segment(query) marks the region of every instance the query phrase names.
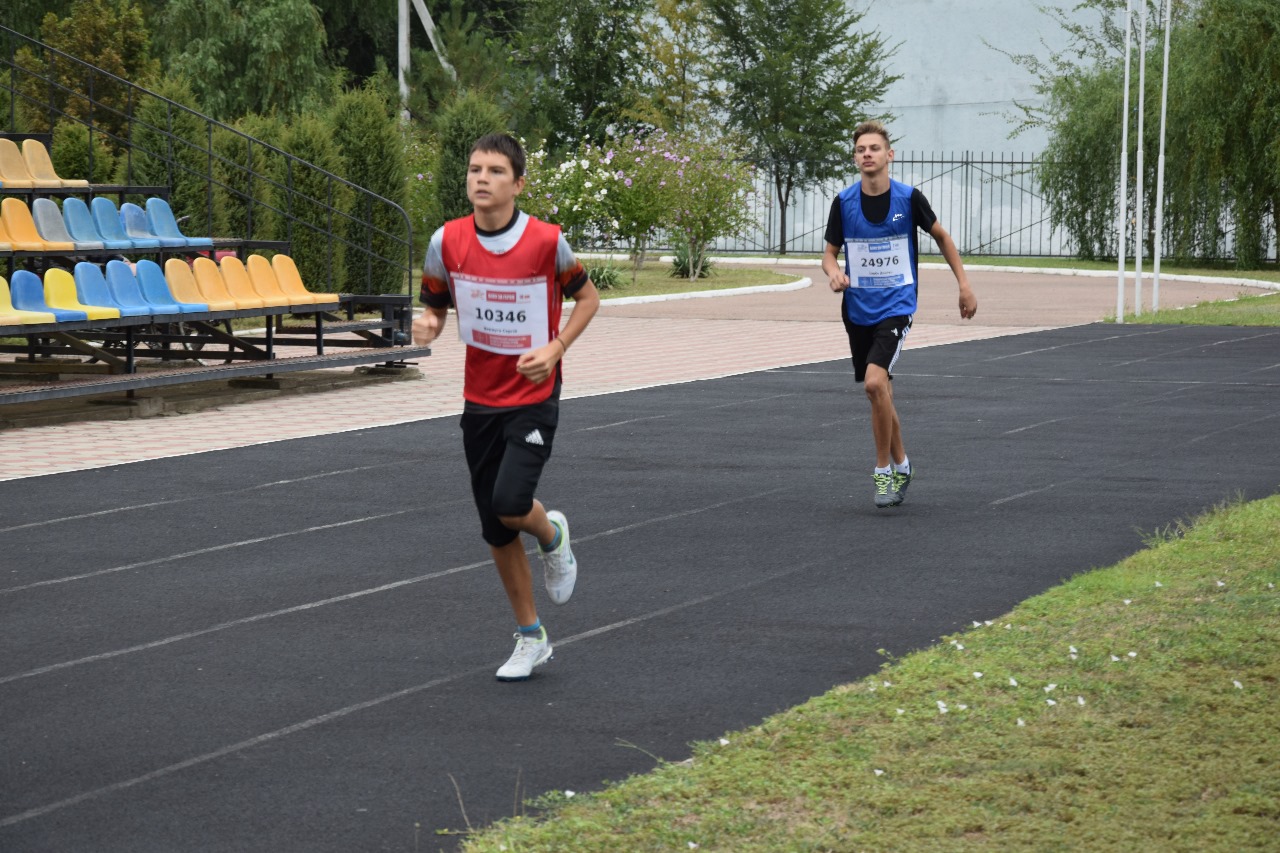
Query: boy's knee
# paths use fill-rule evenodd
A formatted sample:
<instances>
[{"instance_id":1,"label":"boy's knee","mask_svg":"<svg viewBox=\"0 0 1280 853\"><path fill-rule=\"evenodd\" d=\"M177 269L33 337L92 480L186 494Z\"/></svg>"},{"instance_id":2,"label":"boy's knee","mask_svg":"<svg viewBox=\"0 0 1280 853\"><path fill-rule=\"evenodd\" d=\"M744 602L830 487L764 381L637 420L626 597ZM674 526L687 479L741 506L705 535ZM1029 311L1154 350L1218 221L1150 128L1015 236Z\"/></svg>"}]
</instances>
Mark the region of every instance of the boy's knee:
<instances>
[{"instance_id":1,"label":"boy's knee","mask_svg":"<svg viewBox=\"0 0 1280 853\"><path fill-rule=\"evenodd\" d=\"M874 401L882 397L888 393L889 389L889 382L887 376L872 376L868 375L864 383L864 391L866 395L870 400Z\"/></svg>"},{"instance_id":2,"label":"boy's knee","mask_svg":"<svg viewBox=\"0 0 1280 853\"><path fill-rule=\"evenodd\" d=\"M500 521L506 526L516 530L532 511L533 507L532 502L521 503L519 499L509 499L505 501L495 498L493 509Z\"/></svg>"}]
</instances>

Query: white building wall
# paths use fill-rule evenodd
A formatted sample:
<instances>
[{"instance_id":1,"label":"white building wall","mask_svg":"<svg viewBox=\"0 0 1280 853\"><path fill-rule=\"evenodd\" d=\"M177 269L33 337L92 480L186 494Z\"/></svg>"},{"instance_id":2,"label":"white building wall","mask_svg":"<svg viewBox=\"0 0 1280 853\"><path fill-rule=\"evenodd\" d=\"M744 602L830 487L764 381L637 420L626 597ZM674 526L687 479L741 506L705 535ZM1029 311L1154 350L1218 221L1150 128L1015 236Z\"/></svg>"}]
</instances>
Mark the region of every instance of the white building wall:
<instances>
[{"instance_id":1,"label":"white building wall","mask_svg":"<svg viewBox=\"0 0 1280 853\"><path fill-rule=\"evenodd\" d=\"M851 0L850 8L867 10L861 24L863 32L879 31L890 44L902 43L888 65L890 72L904 77L890 87L880 108L897 116L890 126L896 150L939 153L971 151L1039 153L1047 143L1047 134L1036 128L1009 139L1017 125L1015 101L1038 104L1040 100L1034 91L1035 77L987 43L1013 54L1032 53L1043 56L1066 47L1066 36L1054 18L1040 11L1037 0ZM1090 11L1084 21L1094 23L1098 14ZM1071 6L1070 0L1060 0L1060 5Z\"/></svg>"}]
</instances>

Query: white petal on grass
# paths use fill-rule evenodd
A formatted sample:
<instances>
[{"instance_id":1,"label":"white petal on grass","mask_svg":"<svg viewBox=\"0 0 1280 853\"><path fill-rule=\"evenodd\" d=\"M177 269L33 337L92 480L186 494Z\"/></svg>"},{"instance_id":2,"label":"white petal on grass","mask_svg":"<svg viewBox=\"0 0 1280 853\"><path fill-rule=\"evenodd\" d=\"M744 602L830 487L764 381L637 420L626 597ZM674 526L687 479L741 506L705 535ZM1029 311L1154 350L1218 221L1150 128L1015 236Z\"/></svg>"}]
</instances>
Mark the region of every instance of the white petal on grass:
<instances>
[{"instance_id":1,"label":"white petal on grass","mask_svg":"<svg viewBox=\"0 0 1280 853\"><path fill-rule=\"evenodd\" d=\"M980 627L982 626L980 622L975 620L972 623L973 627Z\"/></svg>"},{"instance_id":2,"label":"white petal on grass","mask_svg":"<svg viewBox=\"0 0 1280 853\"><path fill-rule=\"evenodd\" d=\"M1126 605L1130 605L1132 603L1132 599L1123 599L1123 603Z\"/></svg>"},{"instance_id":3,"label":"white petal on grass","mask_svg":"<svg viewBox=\"0 0 1280 853\"><path fill-rule=\"evenodd\" d=\"M1050 683L1043 688L1046 693L1053 691L1057 687L1057 683Z\"/></svg>"},{"instance_id":4,"label":"white petal on grass","mask_svg":"<svg viewBox=\"0 0 1280 853\"><path fill-rule=\"evenodd\" d=\"M1225 587L1226 585L1225 583L1219 580L1215 584L1219 587Z\"/></svg>"},{"instance_id":5,"label":"white petal on grass","mask_svg":"<svg viewBox=\"0 0 1280 853\"><path fill-rule=\"evenodd\" d=\"M884 681L883 684L884 687L889 688L887 687L892 687L892 683L888 681Z\"/></svg>"},{"instance_id":6,"label":"white petal on grass","mask_svg":"<svg viewBox=\"0 0 1280 853\"><path fill-rule=\"evenodd\" d=\"M959 650L964 650L964 647L965 648L963 644L957 643L955 647Z\"/></svg>"},{"instance_id":7,"label":"white petal on grass","mask_svg":"<svg viewBox=\"0 0 1280 853\"><path fill-rule=\"evenodd\" d=\"M1077 703L1082 706L1086 704L1086 703L1085 699L1081 696L1077 696Z\"/></svg>"},{"instance_id":8,"label":"white petal on grass","mask_svg":"<svg viewBox=\"0 0 1280 853\"><path fill-rule=\"evenodd\" d=\"M1161 582L1160 581L1156 581L1155 580L1154 585L1156 588L1160 588L1163 586Z\"/></svg>"},{"instance_id":9,"label":"white petal on grass","mask_svg":"<svg viewBox=\"0 0 1280 853\"><path fill-rule=\"evenodd\" d=\"M1074 654L1078 653L1078 649L1072 645L1069 645L1069 653Z\"/></svg>"},{"instance_id":10,"label":"white petal on grass","mask_svg":"<svg viewBox=\"0 0 1280 853\"><path fill-rule=\"evenodd\" d=\"M1021 718L1017 718L1017 726L1022 727L1026 725L1025 720Z\"/></svg>"},{"instance_id":11,"label":"white petal on grass","mask_svg":"<svg viewBox=\"0 0 1280 853\"><path fill-rule=\"evenodd\" d=\"M724 738L720 738L719 741L720 745L724 746L729 745L730 741L729 740Z\"/></svg>"},{"instance_id":12,"label":"white petal on grass","mask_svg":"<svg viewBox=\"0 0 1280 853\"><path fill-rule=\"evenodd\" d=\"M905 710L900 708L899 707L896 711L898 715L902 715L905 714Z\"/></svg>"},{"instance_id":13,"label":"white petal on grass","mask_svg":"<svg viewBox=\"0 0 1280 853\"><path fill-rule=\"evenodd\" d=\"M981 679L983 677L983 673L978 671L974 671L976 672L973 672L973 676L977 679Z\"/></svg>"},{"instance_id":14,"label":"white petal on grass","mask_svg":"<svg viewBox=\"0 0 1280 853\"><path fill-rule=\"evenodd\" d=\"M1046 701L1048 705L1053 706L1057 704L1056 700L1051 699L1047 699Z\"/></svg>"},{"instance_id":15,"label":"white petal on grass","mask_svg":"<svg viewBox=\"0 0 1280 853\"><path fill-rule=\"evenodd\" d=\"M1016 679L1010 676L1009 680L1009 684L1014 687L1018 686L1018 683Z\"/></svg>"},{"instance_id":16,"label":"white petal on grass","mask_svg":"<svg viewBox=\"0 0 1280 853\"><path fill-rule=\"evenodd\" d=\"M874 774L878 777L884 775L885 771L882 769L878 769L878 768L873 770Z\"/></svg>"},{"instance_id":17,"label":"white petal on grass","mask_svg":"<svg viewBox=\"0 0 1280 853\"><path fill-rule=\"evenodd\" d=\"M1127 656L1131 658L1136 658L1137 654L1135 651L1131 651L1127 653Z\"/></svg>"},{"instance_id":18,"label":"white petal on grass","mask_svg":"<svg viewBox=\"0 0 1280 853\"><path fill-rule=\"evenodd\" d=\"M1110 659L1114 662L1118 662L1122 659L1117 656L1113 654Z\"/></svg>"},{"instance_id":19,"label":"white petal on grass","mask_svg":"<svg viewBox=\"0 0 1280 853\"><path fill-rule=\"evenodd\" d=\"M988 626L992 626L993 622L989 620L984 620L984 625Z\"/></svg>"},{"instance_id":20,"label":"white petal on grass","mask_svg":"<svg viewBox=\"0 0 1280 853\"><path fill-rule=\"evenodd\" d=\"M688 844L688 848L692 850L694 849L698 849L699 845L697 842L689 841Z\"/></svg>"},{"instance_id":21,"label":"white petal on grass","mask_svg":"<svg viewBox=\"0 0 1280 853\"><path fill-rule=\"evenodd\" d=\"M566 789L564 793L566 798L572 798L576 795L576 791L568 790Z\"/></svg>"},{"instance_id":22,"label":"white petal on grass","mask_svg":"<svg viewBox=\"0 0 1280 853\"><path fill-rule=\"evenodd\" d=\"M964 711L962 710L967 710L968 706L965 704L958 704L958 709Z\"/></svg>"},{"instance_id":23,"label":"white petal on grass","mask_svg":"<svg viewBox=\"0 0 1280 853\"><path fill-rule=\"evenodd\" d=\"M1070 654L1070 656L1071 660L1076 660L1078 659L1078 655L1074 653Z\"/></svg>"},{"instance_id":24,"label":"white petal on grass","mask_svg":"<svg viewBox=\"0 0 1280 853\"><path fill-rule=\"evenodd\" d=\"M1238 689L1243 689L1243 684L1238 680L1233 680L1233 685Z\"/></svg>"}]
</instances>

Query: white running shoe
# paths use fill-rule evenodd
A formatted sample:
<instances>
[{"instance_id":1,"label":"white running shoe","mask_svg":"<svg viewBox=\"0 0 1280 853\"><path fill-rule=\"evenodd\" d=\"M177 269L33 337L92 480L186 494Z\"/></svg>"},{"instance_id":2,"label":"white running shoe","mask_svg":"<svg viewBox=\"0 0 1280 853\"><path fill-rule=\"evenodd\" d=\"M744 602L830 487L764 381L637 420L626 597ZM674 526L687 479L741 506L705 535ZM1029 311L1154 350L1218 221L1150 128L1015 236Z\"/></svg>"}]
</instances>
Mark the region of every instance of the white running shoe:
<instances>
[{"instance_id":1,"label":"white running shoe","mask_svg":"<svg viewBox=\"0 0 1280 853\"><path fill-rule=\"evenodd\" d=\"M545 627L542 627L537 635L528 636L520 632L513 634L517 642L514 651L505 664L496 671L496 679L502 681L523 681L529 678L534 667L543 663L551 658L553 649L547 638Z\"/></svg>"},{"instance_id":2,"label":"white running shoe","mask_svg":"<svg viewBox=\"0 0 1280 853\"><path fill-rule=\"evenodd\" d=\"M544 566L546 588L553 603L560 605L566 603L573 594L577 575L577 563L570 546L570 535L568 523L563 513L557 510L550 510L547 514L549 520L558 527L561 533L560 545L552 551L539 550Z\"/></svg>"}]
</instances>

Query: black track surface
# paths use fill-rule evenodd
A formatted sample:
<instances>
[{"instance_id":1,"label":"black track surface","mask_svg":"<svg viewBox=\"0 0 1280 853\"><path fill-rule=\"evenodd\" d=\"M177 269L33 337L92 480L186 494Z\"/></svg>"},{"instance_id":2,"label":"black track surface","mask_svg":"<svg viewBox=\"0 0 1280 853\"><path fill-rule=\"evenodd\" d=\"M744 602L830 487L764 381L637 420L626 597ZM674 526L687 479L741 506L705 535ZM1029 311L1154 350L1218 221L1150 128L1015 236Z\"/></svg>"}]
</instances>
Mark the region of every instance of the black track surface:
<instances>
[{"instance_id":1,"label":"black track surface","mask_svg":"<svg viewBox=\"0 0 1280 853\"><path fill-rule=\"evenodd\" d=\"M0 728L0 851L407 851L456 847L457 837L436 835L512 815L520 800L554 789L586 790L686 755L690 741L714 738L879 668L878 648L902 655L977 620L997 618L1023 598L1140 549L1145 533L1239 495L1259 499L1280 487L1275 440L1280 422L1280 330L1095 325L907 352L894 383L916 479L902 508L878 511L872 506L867 405L843 361L566 402L541 497L568 514L582 571L575 599L560 609L538 598L557 656L525 684L496 683L492 673L511 650L512 618L476 526L455 418L0 483Z\"/></svg>"}]
</instances>

